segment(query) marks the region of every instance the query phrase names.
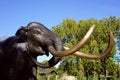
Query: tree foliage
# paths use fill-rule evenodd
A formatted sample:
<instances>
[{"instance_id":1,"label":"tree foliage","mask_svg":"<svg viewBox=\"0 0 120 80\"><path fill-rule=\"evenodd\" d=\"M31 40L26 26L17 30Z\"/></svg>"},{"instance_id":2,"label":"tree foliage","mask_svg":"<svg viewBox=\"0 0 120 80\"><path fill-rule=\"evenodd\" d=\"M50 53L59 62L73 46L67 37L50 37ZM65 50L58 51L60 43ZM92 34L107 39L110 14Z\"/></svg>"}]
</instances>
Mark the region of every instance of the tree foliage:
<instances>
[{"instance_id":1,"label":"tree foliage","mask_svg":"<svg viewBox=\"0 0 120 80\"><path fill-rule=\"evenodd\" d=\"M120 32L119 34L120 26L120 18L116 18L115 16L111 16L108 18L104 18L100 20L94 19L95 18L91 18L87 20L82 20L78 21L78 22L73 19L69 19L69 18L64 19L62 23L56 26L53 26L52 31L53 31L59 35L63 41L65 46L71 47L79 42L83 37L91 26L94 24L96 25L95 29L88 42L84 47L79 50L87 54L98 54L103 52L107 47L109 38L108 35L109 32L112 31L115 37L116 40L117 38L117 43L119 46L120 36L119 38ZM116 52L116 47L114 46L110 55L103 59L95 61L96 60L91 60L79 58L74 56L70 56L63 58L59 67L60 70L62 70L70 75L74 75L77 76L82 70L82 72L85 76L94 75L96 72L98 75L99 76L101 74L105 75L107 70L109 75L115 75L117 68L116 64L114 63L113 58ZM111 69L112 67L113 71Z\"/></svg>"}]
</instances>

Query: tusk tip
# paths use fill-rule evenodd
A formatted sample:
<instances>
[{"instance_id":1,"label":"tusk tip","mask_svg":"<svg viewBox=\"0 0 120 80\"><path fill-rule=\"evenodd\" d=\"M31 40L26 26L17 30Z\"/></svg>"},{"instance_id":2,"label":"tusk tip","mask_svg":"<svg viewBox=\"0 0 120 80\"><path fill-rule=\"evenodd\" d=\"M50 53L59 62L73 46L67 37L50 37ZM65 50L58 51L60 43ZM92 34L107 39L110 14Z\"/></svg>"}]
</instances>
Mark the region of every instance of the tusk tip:
<instances>
[{"instance_id":1,"label":"tusk tip","mask_svg":"<svg viewBox=\"0 0 120 80\"><path fill-rule=\"evenodd\" d=\"M92 27L95 27L97 25L93 24Z\"/></svg>"},{"instance_id":2,"label":"tusk tip","mask_svg":"<svg viewBox=\"0 0 120 80\"><path fill-rule=\"evenodd\" d=\"M94 23L90 29L93 31L96 25Z\"/></svg>"},{"instance_id":3,"label":"tusk tip","mask_svg":"<svg viewBox=\"0 0 120 80\"><path fill-rule=\"evenodd\" d=\"M113 33L111 30L109 34L112 38L114 38Z\"/></svg>"}]
</instances>

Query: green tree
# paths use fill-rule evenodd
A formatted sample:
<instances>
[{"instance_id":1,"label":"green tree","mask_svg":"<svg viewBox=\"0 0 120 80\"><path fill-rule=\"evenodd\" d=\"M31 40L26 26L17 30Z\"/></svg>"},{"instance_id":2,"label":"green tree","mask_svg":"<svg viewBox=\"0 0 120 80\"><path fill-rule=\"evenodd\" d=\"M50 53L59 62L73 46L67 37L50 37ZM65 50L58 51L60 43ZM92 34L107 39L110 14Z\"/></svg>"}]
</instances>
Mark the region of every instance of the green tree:
<instances>
[{"instance_id":1,"label":"green tree","mask_svg":"<svg viewBox=\"0 0 120 80\"><path fill-rule=\"evenodd\" d=\"M95 24L96 25L95 29L88 42L84 47L79 50L86 53L86 54L90 53L93 54L97 54L101 53L107 48L108 42L108 35L109 31L112 31L119 42L120 40L119 34L120 26L120 18L116 18L115 16L111 16L108 18L106 18L99 20L91 18L87 20L81 20L77 22L73 19L68 19L70 18L64 19L62 23L58 25L53 27L52 30L53 31L59 35L63 41L65 46L72 47L73 45L78 43L82 38L88 30L89 29L91 25ZM116 66L113 60L114 55L116 52L116 48L115 45L110 55L103 59L95 61L96 60L81 59L71 55L72 56L70 56L63 58L59 67L59 69L64 71L70 75L75 75L75 76L79 75L80 72L86 76L93 76L93 78L96 73L98 76L98 78L100 74L106 75L106 70L107 70L109 75L113 75L114 76L116 72ZM115 70L113 72L109 69L114 66Z\"/></svg>"}]
</instances>

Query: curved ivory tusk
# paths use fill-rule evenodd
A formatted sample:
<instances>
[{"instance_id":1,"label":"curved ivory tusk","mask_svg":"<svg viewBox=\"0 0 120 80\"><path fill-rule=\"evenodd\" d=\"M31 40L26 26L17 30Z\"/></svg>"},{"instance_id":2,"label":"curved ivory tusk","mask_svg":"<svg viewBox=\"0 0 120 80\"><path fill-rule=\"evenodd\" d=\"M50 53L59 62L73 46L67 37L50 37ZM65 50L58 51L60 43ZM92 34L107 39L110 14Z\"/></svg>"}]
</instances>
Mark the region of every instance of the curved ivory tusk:
<instances>
[{"instance_id":1,"label":"curved ivory tusk","mask_svg":"<svg viewBox=\"0 0 120 80\"><path fill-rule=\"evenodd\" d=\"M50 51L52 55L59 57L61 57L69 55L77 51L78 50L83 46L84 46L86 42L87 42L90 37L90 36L92 33L95 27L95 25L92 25L92 26L89 30L81 41L77 44L71 48L71 49L60 52L59 51L58 53L52 45L48 46L48 50Z\"/></svg>"},{"instance_id":2,"label":"curved ivory tusk","mask_svg":"<svg viewBox=\"0 0 120 80\"><path fill-rule=\"evenodd\" d=\"M109 54L110 54L110 50L111 52L113 45L114 47L114 37L112 33L113 32L110 32L109 37L110 37L109 40L108 46L106 50L102 53L98 55L91 55L80 52L78 52L78 51L73 54L74 55L81 58L94 59L101 59L105 57ZM68 47L64 47L65 51L66 50L70 49Z\"/></svg>"}]
</instances>

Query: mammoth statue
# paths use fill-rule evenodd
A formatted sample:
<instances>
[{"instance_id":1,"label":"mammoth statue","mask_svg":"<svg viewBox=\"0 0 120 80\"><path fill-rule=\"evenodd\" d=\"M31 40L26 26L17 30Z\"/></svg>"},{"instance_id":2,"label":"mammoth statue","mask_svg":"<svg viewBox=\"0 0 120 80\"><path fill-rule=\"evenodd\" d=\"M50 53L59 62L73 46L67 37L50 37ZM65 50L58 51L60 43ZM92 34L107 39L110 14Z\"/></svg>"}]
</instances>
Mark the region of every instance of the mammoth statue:
<instances>
[{"instance_id":1,"label":"mammoth statue","mask_svg":"<svg viewBox=\"0 0 120 80\"><path fill-rule=\"evenodd\" d=\"M15 36L9 37L9 38L5 40L0 42L0 80L36 80L36 76L37 66L44 68L48 68L53 66L57 64L61 59L63 57L69 55L73 55L77 56L81 58L94 59L99 59L103 58L109 54L112 49L113 45L114 45L113 36L112 32L110 32L109 37L109 41L107 49L102 53L98 55L91 55L80 52L75 52L78 50L86 43L93 31L94 27L94 25L91 27L87 33L79 43L71 48L71 49L66 48L68 47L64 47L62 42L60 38L54 33L48 29L43 25L37 22L30 22L25 28L24 26L19 29L18 30ZM48 62L44 63L39 63L36 58L40 55L49 55L49 51L53 56Z\"/></svg>"}]
</instances>

